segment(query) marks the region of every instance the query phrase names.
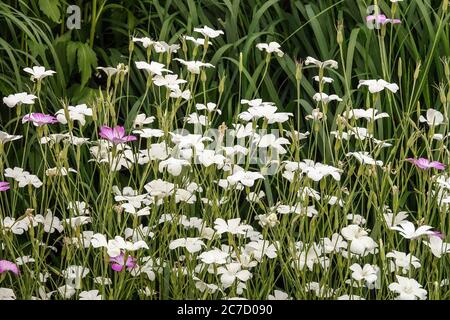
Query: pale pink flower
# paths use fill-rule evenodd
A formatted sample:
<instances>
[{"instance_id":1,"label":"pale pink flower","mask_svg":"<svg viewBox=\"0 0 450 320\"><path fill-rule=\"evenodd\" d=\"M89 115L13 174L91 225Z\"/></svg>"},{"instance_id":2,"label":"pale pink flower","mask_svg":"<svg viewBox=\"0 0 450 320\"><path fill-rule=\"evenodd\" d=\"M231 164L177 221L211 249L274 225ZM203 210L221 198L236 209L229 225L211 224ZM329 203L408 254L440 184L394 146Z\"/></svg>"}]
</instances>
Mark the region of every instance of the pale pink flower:
<instances>
[{"instance_id":1,"label":"pale pink flower","mask_svg":"<svg viewBox=\"0 0 450 320\"><path fill-rule=\"evenodd\" d=\"M20 273L18 266L14 263L7 260L0 260L0 274L5 272L10 271L17 275Z\"/></svg>"},{"instance_id":2,"label":"pale pink flower","mask_svg":"<svg viewBox=\"0 0 450 320\"><path fill-rule=\"evenodd\" d=\"M117 126L113 128L111 128L107 126L102 126L100 129L99 135L104 139L108 140L114 144L119 144L137 140L136 136L130 135L125 135L125 131L124 127L120 126Z\"/></svg>"},{"instance_id":3,"label":"pale pink flower","mask_svg":"<svg viewBox=\"0 0 450 320\"><path fill-rule=\"evenodd\" d=\"M118 256L109 258L111 263L112 263L111 267L114 271L119 272L123 271L123 267L125 267L129 270L133 269L136 265L136 258L132 257L133 256L128 255L126 261L125 260L125 256L123 252Z\"/></svg>"},{"instance_id":4,"label":"pale pink flower","mask_svg":"<svg viewBox=\"0 0 450 320\"><path fill-rule=\"evenodd\" d=\"M0 181L0 191L5 191L10 189L9 182Z\"/></svg>"},{"instance_id":5,"label":"pale pink flower","mask_svg":"<svg viewBox=\"0 0 450 320\"><path fill-rule=\"evenodd\" d=\"M35 126L39 126L58 123L58 121L54 116L41 113L32 113L25 115L22 119L22 123L28 122L32 122Z\"/></svg>"},{"instance_id":6,"label":"pale pink flower","mask_svg":"<svg viewBox=\"0 0 450 320\"><path fill-rule=\"evenodd\" d=\"M427 170L431 168L434 168L438 170L444 170L446 166L446 165L440 162L436 161L431 161L425 158L413 159L415 158L407 158L406 160L412 163L417 167L420 169L425 170Z\"/></svg>"}]
</instances>

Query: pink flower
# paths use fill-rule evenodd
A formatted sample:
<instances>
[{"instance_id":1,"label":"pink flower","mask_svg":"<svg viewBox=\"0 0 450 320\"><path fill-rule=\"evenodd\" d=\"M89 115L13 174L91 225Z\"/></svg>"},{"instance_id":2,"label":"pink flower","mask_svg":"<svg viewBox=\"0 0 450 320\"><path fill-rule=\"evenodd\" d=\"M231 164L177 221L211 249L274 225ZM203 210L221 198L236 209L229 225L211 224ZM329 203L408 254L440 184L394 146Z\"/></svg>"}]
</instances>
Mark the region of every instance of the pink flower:
<instances>
[{"instance_id":1,"label":"pink flower","mask_svg":"<svg viewBox=\"0 0 450 320\"><path fill-rule=\"evenodd\" d=\"M387 18L384 14L380 14L376 15L370 15L366 17L366 21L368 22L375 21L376 24L381 24L383 25L389 23L396 24L400 24L401 22L401 20L397 19L391 19Z\"/></svg>"},{"instance_id":2,"label":"pink flower","mask_svg":"<svg viewBox=\"0 0 450 320\"><path fill-rule=\"evenodd\" d=\"M58 120L53 116L40 113L30 113L32 114L28 114L23 117L22 122L23 123L31 121L36 126L42 126L42 125L58 123Z\"/></svg>"},{"instance_id":3,"label":"pink flower","mask_svg":"<svg viewBox=\"0 0 450 320\"><path fill-rule=\"evenodd\" d=\"M433 231L433 233L428 236L433 236L438 237L443 240L444 240L445 237L443 233L439 231Z\"/></svg>"},{"instance_id":4,"label":"pink flower","mask_svg":"<svg viewBox=\"0 0 450 320\"><path fill-rule=\"evenodd\" d=\"M428 159L424 158L415 159L413 158L407 158L406 160L412 163L417 167L423 170L427 170L431 168L434 168L438 170L444 170L446 166L446 165L440 162L436 161L431 161L431 163Z\"/></svg>"},{"instance_id":5,"label":"pink flower","mask_svg":"<svg viewBox=\"0 0 450 320\"><path fill-rule=\"evenodd\" d=\"M0 181L0 191L5 191L10 189L9 184L9 182Z\"/></svg>"},{"instance_id":6,"label":"pink flower","mask_svg":"<svg viewBox=\"0 0 450 320\"><path fill-rule=\"evenodd\" d=\"M18 266L14 263L7 260L0 260L0 274L5 272L10 271L17 275L20 273Z\"/></svg>"},{"instance_id":7,"label":"pink flower","mask_svg":"<svg viewBox=\"0 0 450 320\"><path fill-rule=\"evenodd\" d=\"M130 135L126 136L124 127L120 126L117 126L113 128L111 128L107 126L102 126L99 133L100 137L104 138L104 139L108 140L114 144L118 144L137 140L136 136Z\"/></svg>"},{"instance_id":8,"label":"pink flower","mask_svg":"<svg viewBox=\"0 0 450 320\"><path fill-rule=\"evenodd\" d=\"M123 252L118 256L109 258L111 263L112 263L111 267L114 271L118 272L122 271L124 266L129 270L133 269L136 265L136 259L129 255L128 256L126 262L125 260L125 256Z\"/></svg>"}]
</instances>

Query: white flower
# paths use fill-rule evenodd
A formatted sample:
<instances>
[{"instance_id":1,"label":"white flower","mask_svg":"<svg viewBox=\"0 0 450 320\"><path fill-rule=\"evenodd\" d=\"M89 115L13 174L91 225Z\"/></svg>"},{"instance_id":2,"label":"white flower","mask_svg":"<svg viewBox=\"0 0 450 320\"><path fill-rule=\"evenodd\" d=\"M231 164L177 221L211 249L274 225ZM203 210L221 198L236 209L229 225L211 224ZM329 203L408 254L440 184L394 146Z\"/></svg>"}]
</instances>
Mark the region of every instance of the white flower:
<instances>
[{"instance_id":1,"label":"white flower","mask_svg":"<svg viewBox=\"0 0 450 320\"><path fill-rule=\"evenodd\" d=\"M129 213L133 216L135 217L146 216L150 215L150 209L149 207L145 207L141 209L138 210L135 206L129 203L124 203L120 205L124 210L125 212Z\"/></svg>"},{"instance_id":2,"label":"white flower","mask_svg":"<svg viewBox=\"0 0 450 320\"><path fill-rule=\"evenodd\" d=\"M64 299L70 299L76 292L76 291L72 286L68 285L63 285L65 286L59 287L58 286L57 290Z\"/></svg>"},{"instance_id":3,"label":"white flower","mask_svg":"<svg viewBox=\"0 0 450 320\"><path fill-rule=\"evenodd\" d=\"M159 165L159 172L163 172L166 167L168 169L167 170L171 175L175 176L179 176L181 172L183 166L188 166L190 165L188 161L183 159L178 159L171 157L168 159L160 162Z\"/></svg>"},{"instance_id":4,"label":"white flower","mask_svg":"<svg viewBox=\"0 0 450 320\"><path fill-rule=\"evenodd\" d=\"M242 170L243 171L238 171L227 177L227 181L232 185L234 185L239 182L240 183L245 186L252 187L257 179L264 179L264 177L261 173L257 172L244 171Z\"/></svg>"},{"instance_id":5,"label":"white flower","mask_svg":"<svg viewBox=\"0 0 450 320\"><path fill-rule=\"evenodd\" d=\"M223 251L219 249L215 249L207 251L201 253L198 258L199 259L204 263L207 264L225 264L229 255L228 253Z\"/></svg>"},{"instance_id":6,"label":"white flower","mask_svg":"<svg viewBox=\"0 0 450 320\"><path fill-rule=\"evenodd\" d=\"M334 167L317 162L307 159L306 159L298 163L298 166L302 173L307 175L311 179L314 181L319 181L326 176L331 175L335 181L340 181L341 175L342 170Z\"/></svg>"},{"instance_id":7,"label":"white flower","mask_svg":"<svg viewBox=\"0 0 450 320\"><path fill-rule=\"evenodd\" d=\"M274 259L277 255L277 250L274 244L269 243L269 241L263 240L258 240L256 241L252 241L248 243L245 247L245 251L251 256L255 258L259 263L265 255L267 258Z\"/></svg>"},{"instance_id":8,"label":"white flower","mask_svg":"<svg viewBox=\"0 0 450 320\"><path fill-rule=\"evenodd\" d=\"M185 117L185 121L188 123L193 124L199 124L203 126L206 126L210 124L210 123L205 115L199 115L196 113L192 113Z\"/></svg>"},{"instance_id":9,"label":"white flower","mask_svg":"<svg viewBox=\"0 0 450 320\"><path fill-rule=\"evenodd\" d=\"M79 215L89 215L90 213L88 206L85 202L75 201L73 202L69 202L67 209L73 211L74 215L78 216Z\"/></svg>"},{"instance_id":10,"label":"white flower","mask_svg":"<svg viewBox=\"0 0 450 320\"><path fill-rule=\"evenodd\" d=\"M450 253L450 243L446 243L438 236L433 235L429 237L429 241L428 242L424 241L424 242L431 250L433 255L440 259L443 254L445 254Z\"/></svg>"},{"instance_id":11,"label":"white flower","mask_svg":"<svg viewBox=\"0 0 450 320\"><path fill-rule=\"evenodd\" d=\"M184 40L185 39L194 43L196 47L197 46L201 46L205 45L205 43L206 39L202 38L196 38L189 36L184 36ZM212 45L212 42L208 41L208 45Z\"/></svg>"},{"instance_id":12,"label":"white flower","mask_svg":"<svg viewBox=\"0 0 450 320\"><path fill-rule=\"evenodd\" d=\"M260 43L255 46L261 51L265 50L268 53L275 53L280 57L281 57L285 54L284 53L280 48L282 47L276 42L272 42L268 43Z\"/></svg>"},{"instance_id":13,"label":"white flower","mask_svg":"<svg viewBox=\"0 0 450 320\"><path fill-rule=\"evenodd\" d=\"M150 64L144 61L139 61L135 62L136 66L138 69L142 69L148 72L152 75L155 74L161 76L162 74L162 72L167 72L171 73L173 72L169 70L164 68L165 66L166 65L156 62L152 61Z\"/></svg>"},{"instance_id":14,"label":"white flower","mask_svg":"<svg viewBox=\"0 0 450 320\"><path fill-rule=\"evenodd\" d=\"M158 41L153 43L153 47L154 47L156 53L166 53L166 52L170 54L172 53L176 53L180 48L180 45L176 44L169 45L169 44L164 41Z\"/></svg>"},{"instance_id":15,"label":"white flower","mask_svg":"<svg viewBox=\"0 0 450 320\"><path fill-rule=\"evenodd\" d=\"M340 97L334 94L330 95L323 93L315 93L313 97L314 100L319 102L320 101L321 101L326 104L332 101L336 101L340 102L343 101Z\"/></svg>"},{"instance_id":16,"label":"white flower","mask_svg":"<svg viewBox=\"0 0 450 320\"><path fill-rule=\"evenodd\" d=\"M24 187L28 185L31 185L35 187L36 188L40 188L42 185L43 184L41 180L36 176L31 174L28 174L17 178L16 180L19 182L18 186L20 187Z\"/></svg>"},{"instance_id":17,"label":"white flower","mask_svg":"<svg viewBox=\"0 0 450 320\"><path fill-rule=\"evenodd\" d=\"M203 166L208 167L214 164L215 164L219 167L217 168L222 168L224 165L226 158L222 155L218 154L213 150L202 150L198 155L198 162L202 164Z\"/></svg>"},{"instance_id":18,"label":"white flower","mask_svg":"<svg viewBox=\"0 0 450 320\"><path fill-rule=\"evenodd\" d=\"M404 222L408 217L408 213L404 211L401 211L399 212L395 215L391 212L388 211L387 213L383 214L384 219L389 229L392 229L392 227L397 226Z\"/></svg>"},{"instance_id":19,"label":"white flower","mask_svg":"<svg viewBox=\"0 0 450 320\"><path fill-rule=\"evenodd\" d=\"M90 107L89 109L86 104L79 104L81 105L72 106L68 106L67 108L67 112L70 120L75 121L75 120L79 121L80 125L84 126L86 121L85 120L85 116L91 116L93 115L93 111ZM66 114L64 109L59 109L55 114L56 117L59 122L63 124L67 124Z\"/></svg>"},{"instance_id":20,"label":"white flower","mask_svg":"<svg viewBox=\"0 0 450 320\"><path fill-rule=\"evenodd\" d=\"M48 76L51 76L56 73L55 71L51 70L45 70L45 67L37 66L32 67L34 68L29 68L29 67L22 69L26 72L32 75L30 79L34 82L36 80L38 80L39 81Z\"/></svg>"},{"instance_id":21,"label":"white flower","mask_svg":"<svg viewBox=\"0 0 450 320\"><path fill-rule=\"evenodd\" d=\"M100 293L99 295L99 290L91 290L89 291L83 291L79 293L79 300L102 300L102 297Z\"/></svg>"},{"instance_id":22,"label":"white flower","mask_svg":"<svg viewBox=\"0 0 450 320\"><path fill-rule=\"evenodd\" d=\"M376 93L381 91L385 89L387 89L394 93L396 93L399 89L398 85L394 83L390 83L382 79L378 79L380 80L360 80L358 85L358 89L359 88L364 85L364 86L368 86L369 92L372 93Z\"/></svg>"},{"instance_id":23,"label":"white flower","mask_svg":"<svg viewBox=\"0 0 450 320\"><path fill-rule=\"evenodd\" d=\"M187 67L188 71L194 74L200 74L200 68L204 67L207 68L214 68L214 65L213 65L209 63L205 63L201 61L186 61L182 59L176 58L173 60L179 61L179 62Z\"/></svg>"},{"instance_id":24,"label":"white flower","mask_svg":"<svg viewBox=\"0 0 450 320\"><path fill-rule=\"evenodd\" d=\"M419 228L415 229L415 227L413 223L408 221L404 221L398 226L391 227L391 230L397 230L404 238L409 239L415 239L420 237L424 235L428 235L433 234L433 231L431 231L432 227L427 225L420 226Z\"/></svg>"},{"instance_id":25,"label":"white flower","mask_svg":"<svg viewBox=\"0 0 450 320\"><path fill-rule=\"evenodd\" d=\"M141 138L145 138L160 137L164 136L164 131L160 130L161 129L141 128L143 129L133 130L134 135L135 134L138 134Z\"/></svg>"},{"instance_id":26,"label":"white flower","mask_svg":"<svg viewBox=\"0 0 450 320\"><path fill-rule=\"evenodd\" d=\"M202 248L202 246L205 246L204 242L198 238L194 238L188 237L186 238L182 238L171 241L169 245L169 249L173 250L179 247L184 247L190 253L194 253L200 251Z\"/></svg>"},{"instance_id":27,"label":"white flower","mask_svg":"<svg viewBox=\"0 0 450 320\"><path fill-rule=\"evenodd\" d=\"M7 217L6 216L1 224L3 231L3 232L8 231L12 232L13 234L20 235L27 231L29 227L29 223L26 218L22 219L16 221L15 218Z\"/></svg>"},{"instance_id":28,"label":"white flower","mask_svg":"<svg viewBox=\"0 0 450 320\"><path fill-rule=\"evenodd\" d=\"M38 98L37 97L37 96L23 92L21 93L14 94L8 95L9 96L3 98L3 102L10 108L14 107L18 104L34 104L34 99Z\"/></svg>"},{"instance_id":29,"label":"white flower","mask_svg":"<svg viewBox=\"0 0 450 320\"><path fill-rule=\"evenodd\" d=\"M240 224L241 220L240 218L230 219L226 221L225 220L221 218L217 218L214 222L215 225L214 228L217 232L219 234L227 233L244 235L249 228L249 226L247 225L242 225Z\"/></svg>"},{"instance_id":30,"label":"white flower","mask_svg":"<svg viewBox=\"0 0 450 320\"><path fill-rule=\"evenodd\" d=\"M352 272L352 278L357 281L362 281L362 280L366 281L367 284L373 284L377 279L378 268L377 266L373 266L369 264L365 264L362 268L359 264L355 263L349 267Z\"/></svg>"},{"instance_id":31,"label":"white flower","mask_svg":"<svg viewBox=\"0 0 450 320\"><path fill-rule=\"evenodd\" d=\"M430 126L438 126L444 122L444 117L442 113L434 109L428 109L426 115L426 119L425 117L421 115L419 118L420 123L421 122L425 122Z\"/></svg>"},{"instance_id":32,"label":"white flower","mask_svg":"<svg viewBox=\"0 0 450 320\"><path fill-rule=\"evenodd\" d=\"M370 237L368 235L367 231L357 225L353 224L343 228L341 231L342 236L347 240L351 242L350 247L350 252L359 255L365 255L374 252L374 249L378 247L377 243Z\"/></svg>"},{"instance_id":33,"label":"white flower","mask_svg":"<svg viewBox=\"0 0 450 320\"><path fill-rule=\"evenodd\" d=\"M134 42L141 42L144 48L147 48L155 43L156 42L147 37L137 38L138 37L133 37L132 40Z\"/></svg>"},{"instance_id":34,"label":"white flower","mask_svg":"<svg viewBox=\"0 0 450 320\"><path fill-rule=\"evenodd\" d=\"M285 148L282 146L288 144L289 146L290 142L288 139L284 138L279 138L273 134L267 134L259 138L258 147L262 148L266 148L269 147L276 150L279 154L284 154L287 152Z\"/></svg>"},{"instance_id":35,"label":"white flower","mask_svg":"<svg viewBox=\"0 0 450 320\"><path fill-rule=\"evenodd\" d=\"M425 300L427 297L427 291L414 279L403 277L396 274L397 282L389 284L388 289L400 295L396 298L399 300Z\"/></svg>"},{"instance_id":36,"label":"white flower","mask_svg":"<svg viewBox=\"0 0 450 320\"><path fill-rule=\"evenodd\" d=\"M331 238L332 239L326 238L326 237L322 239L323 243L321 243L323 248L324 253L328 254L329 253L338 252L342 250L343 249L347 248L347 243L340 234L336 233L334 233Z\"/></svg>"},{"instance_id":37,"label":"white flower","mask_svg":"<svg viewBox=\"0 0 450 320\"><path fill-rule=\"evenodd\" d=\"M353 118L358 119L363 118L367 120L368 121L372 121L377 120L383 118L389 117L389 114L385 113L385 112L378 114L378 110L371 108L370 108L366 110L364 109L353 109L349 111L348 116L349 119ZM344 113L345 117L348 114Z\"/></svg>"},{"instance_id":38,"label":"white flower","mask_svg":"<svg viewBox=\"0 0 450 320\"><path fill-rule=\"evenodd\" d=\"M319 82L321 81L323 83L332 83L334 80L332 78L323 76L320 80L320 77L318 76L314 76L313 79L314 81Z\"/></svg>"},{"instance_id":39,"label":"white flower","mask_svg":"<svg viewBox=\"0 0 450 320\"><path fill-rule=\"evenodd\" d=\"M366 223L366 219L362 216L358 214L355 214L351 213L347 215L347 219L351 221L352 223L353 224L362 225Z\"/></svg>"},{"instance_id":40,"label":"white flower","mask_svg":"<svg viewBox=\"0 0 450 320\"><path fill-rule=\"evenodd\" d=\"M16 298L16 297L13 290L8 288L0 288L0 300L15 300Z\"/></svg>"},{"instance_id":41,"label":"white flower","mask_svg":"<svg viewBox=\"0 0 450 320\"><path fill-rule=\"evenodd\" d=\"M393 260L390 260L389 268L391 272L396 272L401 271L404 273L402 274L407 274L411 267L416 268L420 268L421 264L418 258L410 254L406 254L406 253L394 250L386 254L386 257L391 259Z\"/></svg>"},{"instance_id":42,"label":"white flower","mask_svg":"<svg viewBox=\"0 0 450 320\"><path fill-rule=\"evenodd\" d=\"M6 132L2 131L0 131L0 145L3 144L7 143L5 142L9 142L20 139L23 137L20 135L11 135Z\"/></svg>"},{"instance_id":43,"label":"white flower","mask_svg":"<svg viewBox=\"0 0 450 320\"><path fill-rule=\"evenodd\" d=\"M190 90L186 90L182 91L180 89L176 88L177 89L172 89L171 93L170 93L169 97L177 99L181 98L185 100L190 100L192 96Z\"/></svg>"},{"instance_id":44,"label":"white flower","mask_svg":"<svg viewBox=\"0 0 450 320\"><path fill-rule=\"evenodd\" d=\"M217 105L214 103L208 102L206 105L198 103L195 106L197 110L206 110L210 113L215 111L219 114L221 114L221 110L217 109Z\"/></svg>"},{"instance_id":45,"label":"white flower","mask_svg":"<svg viewBox=\"0 0 450 320\"><path fill-rule=\"evenodd\" d=\"M278 290L274 290L274 294L268 296L268 300L292 300L292 298L290 298L288 294L282 291Z\"/></svg>"},{"instance_id":46,"label":"white flower","mask_svg":"<svg viewBox=\"0 0 450 320\"><path fill-rule=\"evenodd\" d=\"M53 215L52 211L49 209L47 209L47 213L45 217L39 214L34 217L35 221L42 224L44 227L44 231L48 233L53 233L56 229L59 233L63 231L63 226L59 218Z\"/></svg>"},{"instance_id":47,"label":"white flower","mask_svg":"<svg viewBox=\"0 0 450 320\"><path fill-rule=\"evenodd\" d=\"M165 197L171 195L173 192L175 187L172 183L164 181L160 179L159 179L148 182L144 187L151 196L156 197Z\"/></svg>"},{"instance_id":48,"label":"white flower","mask_svg":"<svg viewBox=\"0 0 450 320\"><path fill-rule=\"evenodd\" d=\"M179 85L187 82L186 80L182 79L178 79L178 75L173 75L167 74L163 76L161 75L156 75L152 80L155 85L159 87L159 86L163 86L171 90L180 90Z\"/></svg>"},{"instance_id":49,"label":"white flower","mask_svg":"<svg viewBox=\"0 0 450 320\"><path fill-rule=\"evenodd\" d=\"M345 155L350 156L352 156L356 158L360 163L364 165L366 164L370 165L374 165L383 166L383 162L379 160L377 161L372 158L369 154L369 152L364 152L366 151L362 152L350 152Z\"/></svg>"},{"instance_id":50,"label":"white flower","mask_svg":"<svg viewBox=\"0 0 450 320\"><path fill-rule=\"evenodd\" d=\"M66 268L66 269L62 271L62 274L66 280L66 284L71 287L75 289L80 289L81 287L81 283L82 279L86 277L89 273L91 271L87 268L82 266L75 265L71 265Z\"/></svg>"},{"instance_id":51,"label":"white flower","mask_svg":"<svg viewBox=\"0 0 450 320\"><path fill-rule=\"evenodd\" d=\"M313 64L320 68L324 68L328 67L336 69L338 68L338 64L336 61L332 60L327 60L323 62L309 56L308 56L305 61L305 65Z\"/></svg>"},{"instance_id":52,"label":"white flower","mask_svg":"<svg viewBox=\"0 0 450 320\"><path fill-rule=\"evenodd\" d=\"M202 34L205 37L211 38L215 38L219 36L224 34L225 33L221 30L215 30L207 26L202 27L204 28L194 28L194 32L198 32Z\"/></svg>"},{"instance_id":53,"label":"white flower","mask_svg":"<svg viewBox=\"0 0 450 320\"><path fill-rule=\"evenodd\" d=\"M242 270L242 268L241 264L236 262L237 263L233 263L227 264L223 267L219 267L217 271L217 273L221 275L220 279L224 288L227 288L231 286L236 280L237 279L241 281L245 282L250 279L252 275L251 274L248 270Z\"/></svg>"},{"instance_id":54,"label":"white flower","mask_svg":"<svg viewBox=\"0 0 450 320\"><path fill-rule=\"evenodd\" d=\"M147 124L150 124L154 122L155 118L154 116L147 117L144 113L142 113L137 115L133 123L133 128L139 128Z\"/></svg>"},{"instance_id":55,"label":"white flower","mask_svg":"<svg viewBox=\"0 0 450 320\"><path fill-rule=\"evenodd\" d=\"M309 120L313 120L315 121L319 120L323 118L323 114L320 110L319 108L314 108L316 109L312 109L311 114L306 116L305 115L305 119Z\"/></svg>"}]
</instances>

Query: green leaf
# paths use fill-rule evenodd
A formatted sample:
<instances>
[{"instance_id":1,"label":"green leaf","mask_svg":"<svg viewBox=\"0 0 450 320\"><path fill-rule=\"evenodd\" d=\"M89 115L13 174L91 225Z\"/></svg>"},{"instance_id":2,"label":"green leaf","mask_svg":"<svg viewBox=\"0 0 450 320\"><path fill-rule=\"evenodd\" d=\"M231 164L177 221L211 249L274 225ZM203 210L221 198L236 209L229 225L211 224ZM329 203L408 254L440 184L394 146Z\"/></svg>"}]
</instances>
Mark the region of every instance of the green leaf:
<instances>
[{"instance_id":1,"label":"green leaf","mask_svg":"<svg viewBox=\"0 0 450 320\"><path fill-rule=\"evenodd\" d=\"M61 8L61 3L57 0L39 0L39 7L41 11L53 21L57 23L60 23L61 15L60 6Z\"/></svg>"},{"instance_id":2,"label":"green leaf","mask_svg":"<svg viewBox=\"0 0 450 320\"><path fill-rule=\"evenodd\" d=\"M67 62L69 69L69 74L71 74L76 64L76 52L78 48L78 42L77 42L69 41L66 48L66 54Z\"/></svg>"},{"instance_id":3,"label":"green leaf","mask_svg":"<svg viewBox=\"0 0 450 320\"><path fill-rule=\"evenodd\" d=\"M97 68L97 59L96 54L93 50L87 43L78 42L77 47L77 60L78 68L81 74L81 87L85 86L91 75L93 69Z\"/></svg>"}]
</instances>

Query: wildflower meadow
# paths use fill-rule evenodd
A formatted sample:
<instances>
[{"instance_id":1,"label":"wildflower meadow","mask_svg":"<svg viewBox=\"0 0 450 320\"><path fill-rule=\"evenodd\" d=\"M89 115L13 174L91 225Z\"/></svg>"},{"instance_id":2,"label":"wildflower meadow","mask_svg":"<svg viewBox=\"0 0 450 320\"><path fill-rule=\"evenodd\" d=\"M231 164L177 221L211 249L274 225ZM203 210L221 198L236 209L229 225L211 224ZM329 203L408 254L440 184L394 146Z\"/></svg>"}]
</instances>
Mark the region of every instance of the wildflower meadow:
<instances>
[{"instance_id":1,"label":"wildflower meadow","mask_svg":"<svg viewBox=\"0 0 450 320\"><path fill-rule=\"evenodd\" d=\"M206 300L239 299L260 300L450 300L450 173L449 169L450 63L449 0L289 0L182 0L2 0L0 10L0 300Z\"/></svg>"}]
</instances>

